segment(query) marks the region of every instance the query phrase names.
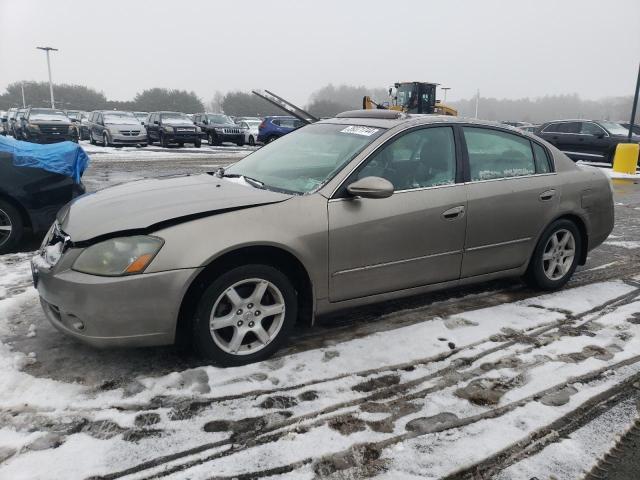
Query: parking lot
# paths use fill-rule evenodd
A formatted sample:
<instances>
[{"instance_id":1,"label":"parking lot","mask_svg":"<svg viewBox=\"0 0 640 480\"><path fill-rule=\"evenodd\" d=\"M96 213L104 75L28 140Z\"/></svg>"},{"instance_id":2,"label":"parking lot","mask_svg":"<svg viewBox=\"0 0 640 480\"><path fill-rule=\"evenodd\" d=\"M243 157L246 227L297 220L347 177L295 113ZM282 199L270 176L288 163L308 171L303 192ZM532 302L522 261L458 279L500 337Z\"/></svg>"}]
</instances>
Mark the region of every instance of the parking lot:
<instances>
[{"instance_id":1,"label":"parking lot","mask_svg":"<svg viewBox=\"0 0 640 480\"><path fill-rule=\"evenodd\" d=\"M0 436L0 477L14 479L49 478L263 478L466 478L473 474L503 478L580 478L597 464L637 419L640 390L640 181L632 179L614 179L616 226L608 240L593 252L563 291L543 295L516 281L496 281L362 308L320 319L314 327L296 327L290 346L268 361L236 368L218 369L175 347L101 351L80 344L56 331L44 317L31 282L30 251L0 256L0 408L0 420L11 427ZM227 146L196 149L106 148L84 145L92 160L83 180L89 191L140 178L211 171L239 160L252 149Z\"/></svg>"}]
</instances>

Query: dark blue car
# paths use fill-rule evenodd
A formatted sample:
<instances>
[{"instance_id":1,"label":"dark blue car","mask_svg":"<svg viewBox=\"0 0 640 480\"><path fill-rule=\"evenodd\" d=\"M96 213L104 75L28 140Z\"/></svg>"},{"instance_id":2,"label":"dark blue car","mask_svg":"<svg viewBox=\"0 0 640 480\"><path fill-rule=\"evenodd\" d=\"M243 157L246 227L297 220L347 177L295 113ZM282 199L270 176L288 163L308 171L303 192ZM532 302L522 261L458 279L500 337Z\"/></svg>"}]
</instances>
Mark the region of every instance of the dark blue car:
<instances>
[{"instance_id":1,"label":"dark blue car","mask_svg":"<svg viewBox=\"0 0 640 480\"><path fill-rule=\"evenodd\" d=\"M300 120L290 116L269 116L264 118L263 122L259 125L257 142L268 143L306 124Z\"/></svg>"}]
</instances>

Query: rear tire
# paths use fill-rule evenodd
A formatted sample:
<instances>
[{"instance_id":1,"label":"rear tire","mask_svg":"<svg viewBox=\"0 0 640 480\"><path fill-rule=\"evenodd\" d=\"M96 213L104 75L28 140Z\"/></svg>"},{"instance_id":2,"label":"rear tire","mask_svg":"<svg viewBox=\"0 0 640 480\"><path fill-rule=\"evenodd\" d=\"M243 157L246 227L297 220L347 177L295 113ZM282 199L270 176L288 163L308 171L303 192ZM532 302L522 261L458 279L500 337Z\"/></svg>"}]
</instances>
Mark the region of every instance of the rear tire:
<instances>
[{"instance_id":1,"label":"rear tire","mask_svg":"<svg viewBox=\"0 0 640 480\"><path fill-rule=\"evenodd\" d=\"M96 145L96 142L93 137L93 135L90 131L89 136L89 140L91 145Z\"/></svg>"},{"instance_id":2,"label":"rear tire","mask_svg":"<svg viewBox=\"0 0 640 480\"><path fill-rule=\"evenodd\" d=\"M194 147L197 148L201 148L201 140L196 140L194 143Z\"/></svg>"},{"instance_id":3,"label":"rear tire","mask_svg":"<svg viewBox=\"0 0 640 480\"><path fill-rule=\"evenodd\" d=\"M108 136L109 135L105 132L103 135L103 141L102 143L104 147L108 147L111 146Z\"/></svg>"},{"instance_id":4,"label":"rear tire","mask_svg":"<svg viewBox=\"0 0 640 480\"><path fill-rule=\"evenodd\" d=\"M248 142L250 146L255 146L255 140L253 136L250 136Z\"/></svg>"},{"instance_id":5,"label":"rear tire","mask_svg":"<svg viewBox=\"0 0 640 480\"><path fill-rule=\"evenodd\" d=\"M552 223L543 233L534 251L524 278L525 282L533 288L544 290L556 290L561 288L569 281L577 266L582 254L582 238L578 229L573 221L565 219L560 219Z\"/></svg>"},{"instance_id":6,"label":"rear tire","mask_svg":"<svg viewBox=\"0 0 640 480\"><path fill-rule=\"evenodd\" d=\"M161 134L160 137L160 143L163 148L167 148L169 147L169 143L164 134Z\"/></svg>"},{"instance_id":7,"label":"rear tire","mask_svg":"<svg viewBox=\"0 0 640 480\"><path fill-rule=\"evenodd\" d=\"M234 268L224 273L212 281L200 298L193 322L193 343L200 354L218 365L227 366L236 366L263 360L269 357L283 345L297 317L298 308L296 292L289 278L279 270L269 265L251 264ZM267 311L275 312L268 316Z\"/></svg>"},{"instance_id":8,"label":"rear tire","mask_svg":"<svg viewBox=\"0 0 640 480\"><path fill-rule=\"evenodd\" d=\"M14 251L18 246L23 236L24 230L24 225L19 211L11 204L0 199L0 255Z\"/></svg>"}]
</instances>

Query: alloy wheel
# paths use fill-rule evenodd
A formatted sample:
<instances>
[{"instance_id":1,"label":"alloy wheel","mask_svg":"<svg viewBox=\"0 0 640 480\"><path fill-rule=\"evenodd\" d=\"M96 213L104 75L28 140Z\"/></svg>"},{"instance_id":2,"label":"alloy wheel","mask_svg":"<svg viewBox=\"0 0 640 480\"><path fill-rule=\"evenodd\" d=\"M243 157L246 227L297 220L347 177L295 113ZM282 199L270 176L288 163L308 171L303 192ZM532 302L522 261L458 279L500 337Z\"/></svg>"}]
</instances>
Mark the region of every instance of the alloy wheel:
<instances>
[{"instance_id":1,"label":"alloy wheel","mask_svg":"<svg viewBox=\"0 0 640 480\"><path fill-rule=\"evenodd\" d=\"M569 230L561 229L553 233L548 240L545 246L542 259L544 273L547 278L554 281L561 279L569 272L575 259L576 245L574 236Z\"/></svg>"},{"instance_id":2,"label":"alloy wheel","mask_svg":"<svg viewBox=\"0 0 640 480\"><path fill-rule=\"evenodd\" d=\"M13 225L9 216L8 213L1 209L0 210L0 247L9 241L9 239L13 230Z\"/></svg>"},{"instance_id":3,"label":"alloy wheel","mask_svg":"<svg viewBox=\"0 0 640 480\"><path fill-rule=\"evenodd\" d=\"M256 353L264 348L277 337L284 323L285 315L285 302L281 291L274 283L258 278L251 278L235 283L225 290L217 299L214 305L210 316L209 327L211 335L217 346L225 352L234 355L246 355Z\"/></svg>"}]
</instances>

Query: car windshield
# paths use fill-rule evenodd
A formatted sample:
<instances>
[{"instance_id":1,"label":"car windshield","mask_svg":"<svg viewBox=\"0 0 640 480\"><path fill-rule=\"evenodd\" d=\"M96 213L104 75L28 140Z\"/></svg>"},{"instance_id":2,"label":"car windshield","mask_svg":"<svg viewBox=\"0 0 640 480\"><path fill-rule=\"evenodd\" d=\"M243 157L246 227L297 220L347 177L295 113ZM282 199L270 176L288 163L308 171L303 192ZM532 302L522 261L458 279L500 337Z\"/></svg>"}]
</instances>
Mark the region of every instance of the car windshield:
<instances>
[{"instance_id":1,"label":"car windshield","mask_svg":"<svg viewBox=\"0 0 640 480\"><path fill-rule=\"evenodd\" d=\"M610 134L615 135L628 135L629 132L627 128L618 123L614 122L605 121L603 122L599 122L601 126L603 126Z\"/></svg>"},{"instance_id":2,"label":"car windshield","mask_svg":"<svg viewBox=\"0 0 640 480\"><path fill-rule=\"evenodd\" d=\"M135 112L134 114L137 118L146 119L148 115L148 113L144 112Z\"/></svg>"},{"instance_id":3,"label":"car windshield","mask_svg":"<svg viewBox=\"0 0 640 480\"><path fill-rule=\"evenodd\" d=\"M166 124L179 125L193 125L193 121L188 117L184 114L180 113L162 113L161 118L162 122Z\"/></svg>"},{"instance_id":4,"label":"car windshield","mask_svg":"<svg viewBox=\"0 0 640 480\"><path fill-rule=\"evenodd\" d=\"M70 119L76 120L80 118L81 117L81 113L76 111L69 111L68 110L67 115Z\"/></svg>"},{"instance_id":5,"label":"car windshield","mask_svg":"<svg viewBox=\"0 0 640 480\"><path fill-rule=\"evenodd\" d=\"M104 124L120 124L135 125L140 124L138 120L132 113L128 112L115 112L111 113L104 113Z\"/></svg>"},{"instance_id":6,"label":"car windshield","mask_svg":"<svg viewBox=\"0 0 640 480\"><path fill-rule=\"evenodd\" d=\"M312 124L288 134L256 151L226 170L225 174L245 176L263 183L265 188L300 194L308 193L317 189L329 180L369 144L383 133L385 129L352 125L320 124Z\"/></svg>"},{"instance_id":7,"label":"car windshield","mask_svg":"<svg viewBox=\"0 0 640 480\"><path fill-rule=\"evenodd\" d=\"M63 111L59 110L37 109L32 109L29 115L29 119L33 121L68 121L69 119ZM19 112L19 114L23 115L27 112Z\"/></svg>"},{"instance_id":8,"label":"car windshield","mask_svg":"<svg viewBox=\"0 0 640 480\"><path fill-rule=\"evenodd\" d=\"M208 120L212 123L217 124L225 124L234 125L235 123L231 118L225 115L207 115Z\"/></svg>"}]
</instances>

